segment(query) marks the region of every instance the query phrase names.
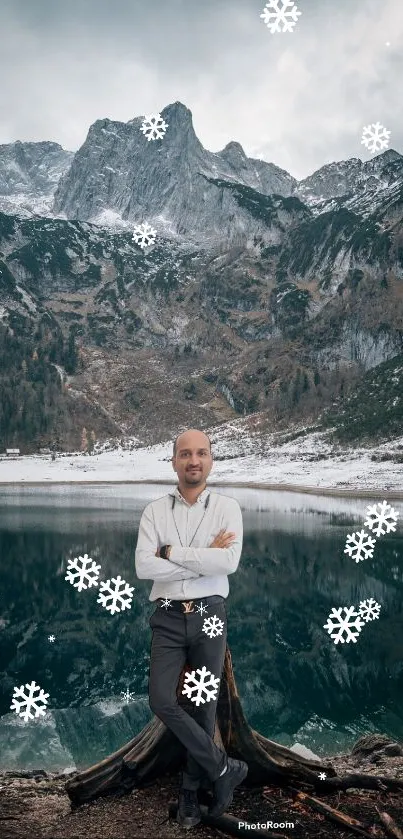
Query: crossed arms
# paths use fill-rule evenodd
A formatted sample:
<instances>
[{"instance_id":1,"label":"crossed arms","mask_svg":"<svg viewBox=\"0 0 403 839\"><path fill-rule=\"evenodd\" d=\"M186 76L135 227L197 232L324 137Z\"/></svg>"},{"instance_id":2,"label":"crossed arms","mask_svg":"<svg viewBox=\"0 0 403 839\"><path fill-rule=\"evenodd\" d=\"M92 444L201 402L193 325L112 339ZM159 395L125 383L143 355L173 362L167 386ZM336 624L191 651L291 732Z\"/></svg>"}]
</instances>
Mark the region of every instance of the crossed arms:
<instances>
[{"instance_id":1,"label":"crossed arms","mask_svg":"<svg viewBox=\"0 0 403 839\"><path fill-rule=\"evenodd\" d=\"M138 539L135 554L135 570L138 578L172 582L187 579L194 579L203 576L217 576L230 574L236 572L240 559L243 540L243 526L241 509L235 500L231 498L232 502L228 520L224 520L222 526L234 532L236 537L229 548L197 548L172 546L169 559L164 559L155 555L158 545L158 537L152 510L150 504L143 512L140 522Z\"/></svg>"}]
</instances>

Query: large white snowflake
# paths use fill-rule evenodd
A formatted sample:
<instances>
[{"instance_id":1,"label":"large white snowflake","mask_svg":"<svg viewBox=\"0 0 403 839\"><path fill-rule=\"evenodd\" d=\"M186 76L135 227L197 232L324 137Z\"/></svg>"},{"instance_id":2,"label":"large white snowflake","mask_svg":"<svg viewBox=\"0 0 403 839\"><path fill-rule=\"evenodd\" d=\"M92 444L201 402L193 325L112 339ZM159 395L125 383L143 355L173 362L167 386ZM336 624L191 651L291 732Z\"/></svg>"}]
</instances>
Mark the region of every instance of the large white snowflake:
<instances>
[{"instance_id":1,"label":"large white snowflake","mask_svg":"<svg viewBox=\"0 0 403 839\"><path fill-rule=\"evenodd\" d=\"M144 249L148 246L154 243L156 234L156 230L151 227L146 221L134 228L133 235L133 239L138 245Z\"/></svg>"},{"instance_id":2,"label":"large white snowflake","mask_svg":"<svg viewBox=\"0 0 403 839\"><path fill-rule=\"evenodd\" d=\"M220 681L219 677L216 677L204 666L185 674L185 681L182 693L189 697L191 701L195 703L197 707L201 704L216 698L218 687ZM196 673L200 675L200 681L197 680ZM207 696L204 698L203 693Z\"/></svg>"},{"instance_id":3,"label":"large white snowflake","mask_svg":"<svg viewBox=\"0 0 403 839\"><path fill-rule=\"evenodd\" d=\"M272 35L278 32L293 32L293 28L298 21L298 17L302 14L298 9L293 0L268 0L262 14L260 16L267 25ZM283 25L283 29L280 29L281 22Z\"/></svg>"},{"instance_id":4,"label":"large white snowflake","mask_svg":"<svg viewBox=\"0 0 403 839\"><path fill-rule=\"evenodd\" d=\"M399 513L390 506L389 506L385 500L382 503L371 505L367 507L367 518L364 523L377 537L396 530L396 524ZM382 529L384 524L386 530Z\"/></svg>"},{"instance_id":5,"label":"large white snowflake","mask_svg":"<svg viewBox=\"0 0 403 839\"><path fill-rule=\"evenodd\" d=\"M16 711L17 715L21 716L26 723L29 719L33 719L40 716L45 716L45 710L50 693L46 693L33 681L31 682L14 688L12 703L10 709ZM34 709L35 713L31 713ZM33 695L39 692L36 696ZM26 687L26 693L24 690Z\"/></svg>"},{"instance_id":6,"label":"large white snowflake","mask_svg":"<svg viewBox=\"0 0 403 839\"><path fill-rule=\"evenodd\" d=\"M323 627L327 630L336 644L340 642L343 643L352 641L356 643L359 634L365 623L354 609L354 606L337 608L333 607L326 623ZM346 615L343 617L341 613L344 609ZM346 633L346 638L343 637L343 633Z\"/></svg>"},{"instance_id":7,"label":"large white snowflake","mask_svg":"<svg viewBox=\"0 0 403 839\"><path fill-rule=\"evenodd\" d=\"M391 131L386 129L378 121L377 123L364 126L361 144L363 144L372 152L387 148Z\"/></svg>"},{"instance_id":8,"label":"large white snowflake","mask_svg":"<svg viewBox=\"0 0 403 839\"><path fill-rule=\"evenodd\" d=\"M156 115L146 116L144 120L140 129L149 141L157 139L162 139L164 136L168 125L161 116L161 113Z\"/></svg>"},{"instance_id":9,"label":"large white snowflake","mask_svg":"<svg viewBox=\"0 0 403 839\"><path fill-rule=\"evenodd\" d=\"M80 591L98 585L99 571L102 565L98 565L86 554L83 556L68 560L68 568L65 580L69 582Z\"/></svg>"},{"instance_id":10,"label":"large white snowflake","mask_svg":"<svg viewBox=\"0 0 403 839\"><path fill-rule=\"evenodd\" d=\"M361 617L367 622L375 619L379 619L379 614L381 605L376 602L373 598L370 598L361 602L360 601L359 612Z\"/></svg>"},{"instance_id":11,"label":"large white snowflake","mask_svg":"<svg viewBox=\"0 0 403 839\"><path fill-rule=\"evenodd\" d=\"M119 575L117 577L100 582L100 592L97 601L112 614L122 611L127 608L131 608L134 587L129 586ZM111 583L115 584L112 587Z\"/></svg>"},{"instance_id":12,"label":"large white snowflake","mask_svg":"<svg viewBox=\"0 0 403 839\"><path fill-rule=\"evenodd\" d=\"M211 638L222 635L224 624L216 615L212 616L204 619L202 631L204 632Z\"/></svg>"},{"instance_id":13,"label":"large white snowflake","mask_svg":"<svg viewBox=\"0 0 403 839\"><path fill-rule=\"evenodd\" d=\"M355 558L356 563L369 557L373 557L373 552L376 539L372 539L363 529L362 531L347 535L346 546L344 552Z\"/></svg>"}]
</instances>

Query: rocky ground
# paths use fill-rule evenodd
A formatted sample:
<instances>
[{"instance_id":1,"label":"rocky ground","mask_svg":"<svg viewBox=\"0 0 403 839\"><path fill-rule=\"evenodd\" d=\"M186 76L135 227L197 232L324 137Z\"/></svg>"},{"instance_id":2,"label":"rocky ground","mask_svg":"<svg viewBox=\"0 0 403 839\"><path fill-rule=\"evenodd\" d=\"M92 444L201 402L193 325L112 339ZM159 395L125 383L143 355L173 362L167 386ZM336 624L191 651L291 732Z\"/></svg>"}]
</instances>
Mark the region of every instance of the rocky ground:
<instances>
[{"instance_id":1,"label":"rocky ground","mask_svg":"<svg viewBox=\"0 0 403 839\"><path fill-rule=\"evenodd\" d=\"M72 807L65 790L67 775L51 775L39 770L35 772L7 773L0 774L0 834L3 839L124 839L173 839L187 833L169 814L169 806L177 802L180 776L164 776L150 786L119 795L104 797L76 808ZM233 819L234 835L268 836L272 839L291 836L295 839L341 839L358 835L378 837L384 839L389 836L377 811L387 813L394 820L394 825L403 830L403 791L392 792L365 790L354 788L329 794L316 793L315 798L335 809L340 813L359 820L366 830L362 833L353 832L349 826L338 824L305 803L295 801L290 789L268 786L255 789L237 788L229 812ZM334 756L328 759L341 777L353 773L403 780L403 749L401 745L385 740L374 745L373 735L359 739L364 748L354 746L351 754ZM231 835L225 825L211 826L206 818L189 833L202 839ZM271 819L278 827L250 828L244 834L237 824L241 821L256 825L266 823ZM207 798L201 798L202 812L206 814Z\"/></svg>"}]
</instances>

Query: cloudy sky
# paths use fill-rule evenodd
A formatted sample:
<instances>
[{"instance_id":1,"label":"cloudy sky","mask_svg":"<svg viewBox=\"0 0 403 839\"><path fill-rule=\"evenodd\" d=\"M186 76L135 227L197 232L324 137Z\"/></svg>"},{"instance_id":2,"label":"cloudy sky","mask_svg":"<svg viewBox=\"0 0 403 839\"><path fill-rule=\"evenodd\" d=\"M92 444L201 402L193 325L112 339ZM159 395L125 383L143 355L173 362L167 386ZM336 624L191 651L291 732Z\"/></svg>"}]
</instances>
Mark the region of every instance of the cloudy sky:
<instances>
[{"instance_id":1,"label":"cloudy sky","mask_svg":"<svg viewBox=\"0 0 403 839\"><path fill-rule=\"evenodd\" d=\"M266 0L0 0L1 53L0 58L0 142L51 140L74 152L81 146L93 121L106 117L125 122L137 116L157 113L168 104L180 100L191 110L196 133L206 149L217 151L233 139L241 143L248 156L260 155L301 179L328 162L355 157L368 160L375 156L361 144L363 126L378 122L391 131L389 147L403 153L403 118L402 90L403 66L403 0L295 0L301 14L293 32L272 34L260 17Z\"/></svg>"}]
</instances>

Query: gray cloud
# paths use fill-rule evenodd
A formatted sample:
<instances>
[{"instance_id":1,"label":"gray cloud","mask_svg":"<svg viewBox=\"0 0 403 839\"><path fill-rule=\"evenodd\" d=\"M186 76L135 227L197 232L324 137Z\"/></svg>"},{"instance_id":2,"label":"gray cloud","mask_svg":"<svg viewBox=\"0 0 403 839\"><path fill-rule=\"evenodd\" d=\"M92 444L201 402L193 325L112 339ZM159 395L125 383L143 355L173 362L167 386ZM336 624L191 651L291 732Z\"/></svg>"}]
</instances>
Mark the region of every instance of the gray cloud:
<instances>
[{"instance_id":1,"label":"gray cloud","mask_svg":"<svg viewBox=\"0 0 403 839\"><path fill-rule=\"evenodd\" d=\"M75 151L84 141L92 121L106 117L124 122L136 116L158 112L169 103L180 100L192 111L195 130L204 146L215 152L231 140L239 140L248 155L261 155L301 179L329 161L357 157L366 160L374 156L361 144L362 126L378 121L391 131L390 146L403 153L403 134L400 80L403 76L403 7L400 0L360 0L358 7L349 0L295 0L302 13L293 33L271 34L260 18L265 0L112 0L1 0L0 27L2 34L0 104L0 142L52 139Z\"/></svg>"}]
</instances>

